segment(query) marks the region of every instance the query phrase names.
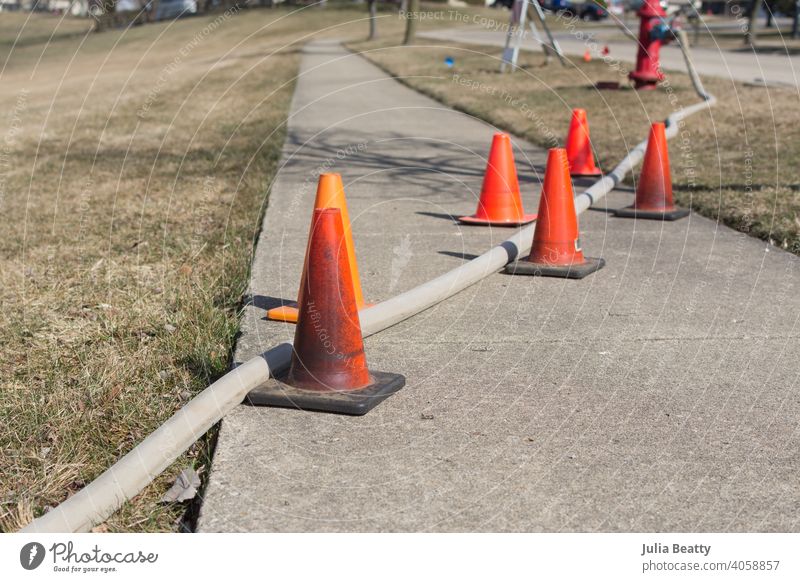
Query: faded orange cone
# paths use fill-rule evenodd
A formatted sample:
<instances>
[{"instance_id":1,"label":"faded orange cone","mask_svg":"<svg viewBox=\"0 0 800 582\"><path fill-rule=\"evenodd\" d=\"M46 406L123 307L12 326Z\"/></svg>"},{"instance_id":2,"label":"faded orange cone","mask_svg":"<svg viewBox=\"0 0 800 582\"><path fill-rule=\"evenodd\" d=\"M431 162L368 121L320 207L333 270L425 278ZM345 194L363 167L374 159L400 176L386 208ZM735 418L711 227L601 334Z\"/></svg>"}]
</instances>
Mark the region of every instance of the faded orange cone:
<instances>
[{"instance_id":1,"label":"faded orange cone","mask_svg":"<svg viewBox=\"0 0 800 582\"><path fill-rule=\"evenodd\" d=\"M570 175L574 177L601 175L601 170L596 166L591 145L589 126L585 109L573 109L572 116L566 142L567 157L569 162Z\"/></svg>"},{"instance_id":2,"label":"faded orange cone","mask_svg":"<svg viewBox=\"0 0 800 582\"><path fill-rule=\"evenodd\" d=\"M578 223L574 202L574 195L569 173L566 151L560 147L549 150L537 222L535 228L530 256L507 265L505 271L510 274L558 277L580 279L602 268L605 264L604 259L584 257L580 243Z\"/></svg>"},{"instance_id":3,"label":"faded orange cone","mask_svg":"<svg viewBox=\"0 0 800 582\"><path fill-rule=\"evenodd\" d=\"M673 221L682 218L690 214L690 210L674 206L668 149L665 124L661 122L652 123L642 168L637 187L634 205L616 211L614 216Z\"/></svg>"},{"instance_id":4,"label":"faded orange cone","mask_svg":"<svg viewBox=\"0 0 800 582\"><path fill-rule=\"evenodd\" d=\"M459 217L459 221L466 224L501 226L517 226L529 223L536 219L536 214L525 214L523 207L513 153L511 142L509 136L503 133L496 133L493 138L492 144L486 168L479 201L475 215Z\"/></svg>"},{"instance_id":5,"label":"faded orange cone","mask_svg":"<svg viewBox=\"0 0 800 582\"><path fill-rule=\"evenodd\" d=\"M356 304L359 310L366 307L363 296L357 265L351 227L342 180L340 174L334 173L320 174L315 202L314 209L329 208L336 208L341 210L343 223L345 231L345 240L348 260L350 265L350 272L352 277ZM297 307L285 305L267 310L267 319L296 323L298 318L298 311ZM309 260L306 256L305 263Z\"/></svg>"},{"instance_id":6,"label":"faded orange cone","mask_svg":"<svg viewBox=\"0 0 800 582\"><path fill-rule=\"evenodd\" d=\"M251 404L305 409L355 415L364 414L403 386L405 382L404 376L369 370L367 366L359 317L346 245L346 235L340 208L315 209L307 251L307 259L300 290L298 320L294 338L292 359L288 370L248 393L248 399Z\"/></svg>"}]
</instances>

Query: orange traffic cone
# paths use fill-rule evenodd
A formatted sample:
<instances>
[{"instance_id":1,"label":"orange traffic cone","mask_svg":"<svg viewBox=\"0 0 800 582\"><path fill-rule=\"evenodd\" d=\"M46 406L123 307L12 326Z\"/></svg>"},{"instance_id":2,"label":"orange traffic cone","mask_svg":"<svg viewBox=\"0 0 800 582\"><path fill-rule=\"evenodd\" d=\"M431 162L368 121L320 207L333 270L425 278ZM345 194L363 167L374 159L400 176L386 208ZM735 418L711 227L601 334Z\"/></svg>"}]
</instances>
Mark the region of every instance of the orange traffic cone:
<instances>
[{"instance_id":1,"label":"orange traffic cone","mask_svg":"<svg viewBox=\"0 0 800 582\"><path fill-rule=\"evenodd\" d=\"M346 234L340 208L315 209L307 251L307 259L300 290L298 320L294 338L292 359L288 371L251 391L247 397L252 404L316 410L356 415L363 415L386 398L404 386L404 376L368 370L367 366L346 241Z\"/></svg>"},{"instance_id":2,"label":"orange traffic cone","mask_svg":"<svg viewBox=\"0 0 800 582\"><path fill-rule=\"evenodd\" d=\"M583 58L584 62L591 62L592 58L591 53L589 49L587 49L584 53Z\"/></svg>"},{"instance_id":3,"label":"orange traffic cone","mask_svg":"<svg viewBox=\"0 0 800 582\"><path fill-rule=\"evenodd\" d=\"M573 109L572 116L566 142L566 148L570 171L570 175L574 177L601 175L601 171L595 164L591 145L589 127L585 109Z\"/></svg>"},{"instance_id":4,"label":"orange traffic cone","mask_svg":"<svg viewBox=\"0 0 800 582\"><path fill-rule=\"evenodd\" d=\"M512 274L558 277L580 279L602 268L606 264L603 259L585 257L581 249L573 189L570 178L566 150L559 148L549 149L544 181L539 207L539 217L536 224L530 256L507 265L506 272Z\"/></svg>"},{"instance_id":5,"label":"orange traffic cone","mask_svg":"<svg viewBox=\"0 0 800 582\"><path fill-rule=\"evenodd\" d=\"M479 203L475 214L471 216L463 216L458 219L463 223L468 224L502 226L516 226L529 223L536 219L536 215L524 213L512 148L509 136L503 133L496 133L493 139L481 191Z\"/></svg>"},{"instance_id":6,"label":"orange traffic cone","mask_svg":"<svg viewBox=\"0 0 800 582\"><path fill-rule=\"evenodd\" d=\"M636 192L635 201L631 207L615 210L615 216L674 221L689 215L690 210L674 206L667 142L665 132L665 124L661 122L652 123L642 168Z\"/></svg>"},{"instance_id":7,"label":"orange traffic cone","mask_svg":"<svg viewBox=\"0 0 800 582\"><path fill-rule=\"evenodd\" d=\"M341 176L335 173L320 174L314 209L329 208L337 208L341 210L345 233L345 241L355 295L356 304L359 310L366 306L364 300L359 277L351 228ZM295 306L284 305L267 310L267 319L296 323L298 316L298 310Z\"/></svg>"}]
</instances>

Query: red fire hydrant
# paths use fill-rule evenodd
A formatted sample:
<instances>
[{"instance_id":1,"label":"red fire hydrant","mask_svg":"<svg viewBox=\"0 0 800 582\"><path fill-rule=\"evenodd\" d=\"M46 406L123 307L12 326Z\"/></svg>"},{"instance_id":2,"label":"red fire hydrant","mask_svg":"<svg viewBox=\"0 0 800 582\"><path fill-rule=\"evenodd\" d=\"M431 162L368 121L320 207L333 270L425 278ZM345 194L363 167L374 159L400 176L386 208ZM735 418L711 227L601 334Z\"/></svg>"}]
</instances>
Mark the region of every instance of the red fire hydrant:
<instances>
[{"instance_id":1,"label":"red fire hydrant","mask_svg":"<svg viewBox=\"0 0 800 582\"><path fill-rule=\"evenodd\" d=\"M642 5L638 12L640 19L639 44L637 56L636 69L628 75L634 81L636 89L654 89L657 83L665 77L660 68L660 58L659 53L662 44L666 44L671 38L669 27L664 23L665 11L658 0L644 0Z\"/></svg>"}]
</instances>

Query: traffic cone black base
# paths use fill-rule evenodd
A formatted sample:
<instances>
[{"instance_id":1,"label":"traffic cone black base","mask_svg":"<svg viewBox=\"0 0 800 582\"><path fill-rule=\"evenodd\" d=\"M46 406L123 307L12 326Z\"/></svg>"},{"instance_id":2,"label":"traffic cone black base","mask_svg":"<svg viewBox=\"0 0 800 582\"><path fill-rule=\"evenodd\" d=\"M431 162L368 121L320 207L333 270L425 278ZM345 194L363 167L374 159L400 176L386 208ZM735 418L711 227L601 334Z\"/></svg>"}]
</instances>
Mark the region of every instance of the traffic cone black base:
<instances>
[{"instance_id":1,"label":"traffic cone black base","mask_svg":"<svg viewBox=\"0 0 800 582\"><path fill-rule=\"evenodd\" d=\"M298 299L299 310L288 370L263 383L248 394L247 400L252 404L354 415L363 415L405 385L405 378L401 375L369 371L367 364L351 266L355 262L350 259L342 208L316 208L314 212Z\"/></svg>"},{"instance_id":2,"label":"traffic cone black base","mask_svg":"<svg viewBox=\"0 0 800 582\"><path fill-rule=\"evenodd\" d=\"M405 384L405 377L397 374L369 370L373 382L360 390L332 391L306 390L290 386L283 381L288 374L288 370L276 379L271 379L254 389L247 396L247 403L254 405L296 409L359 416L367 413L387 398L401 389Z\"/></svg>"},{"instance_id":3,"label":"traffic cone black base","mask_svg":"<svg viewBox=\"0 0 800 582\"><path fill-rule=\"evenodd\" d=\"M536 214L525 214L523 207L510 137L506 134L498 133L493 138L476 213L470 216L464 216L457 218L461 223L471 225L514 227L532 222L536 219Z\"/></svg>"},{"instance_id":4,"label":"traffic cone black base","mask_svg":"<svg viewBox=\"0 0 800 582\"><path fill-rule=\"evenodd\" d=\"M531 262L526 259L519 260L508 264L505 268L505 273L515 275L539 276L575 279L581 279L597 271L605 266L605 260L601 258L584 257L584 262L562 266L543 263L537 263Z\"/></svg>"},{"instance_id":5,"label":"traffic cone black base","mask_svg":"<svg viewBox=\"0 0 800 582\"><path fill-rule=\"evenodd\" d=\"M665 211L640 210L631 206L624 208L618 209L614 211L614 216L624 218L635 218L652 220L675 221L690 215L690 210L685 208L675 207L673 209Z\"/></svg>"},{"instance_id":6,"label":"traffic cone black base","mask_svg":"<svg viewBox=\"0 0 800 582\"><path fill-rule=\"evenodd\" d=\"M674 206L668 147L666 136L666 127L664 123L656 122L651 125L636 191L634 205L615 211L615 216L623 218L636 218L666 221L674 221L689 215L691 211Z\"/></svg>"},{"instance_id":7,"label":"traffic cone black base","mask_svg":"<svg viewBox=\"0 0 800 582\"><path fill-rule=\"evenodd\" d=\"M514 275L541 276L574 279L581 279L603 267L606 262L602 259L585 257L580 244L578 221L575 206L567 150L560 148L549 149L548 157L539 205L538 220L535 228L529 256L511 263L504 268L506 273Z\"/></svg>"}]
</instances>

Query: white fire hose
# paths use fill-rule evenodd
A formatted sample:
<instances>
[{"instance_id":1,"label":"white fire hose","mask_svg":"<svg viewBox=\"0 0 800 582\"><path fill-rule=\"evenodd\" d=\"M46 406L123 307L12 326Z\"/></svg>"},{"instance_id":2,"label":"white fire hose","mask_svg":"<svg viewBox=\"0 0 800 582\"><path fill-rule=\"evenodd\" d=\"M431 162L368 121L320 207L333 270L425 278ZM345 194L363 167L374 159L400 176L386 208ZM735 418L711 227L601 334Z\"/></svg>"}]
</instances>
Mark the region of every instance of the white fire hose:
<instances>
[{"instance_id":1,"label":"white fire hose","mask_svg":"<svg viewBox=\"0 0 800 582\"><path fill-rule=\"evenodd\" d=\"M130 499L136 495L224 416L243 401L247 394L271 376L280 373L289 365L292 348L291 344L282 344L237 367L205 389L117 462L79 492L23 528L20 532L83 532L104 521ZM438 277L360 312L363 336L372 335L415 315L448 298L503 268L508 262L524 255L530 250L534 231L533 223L521 229L512 237L471 261ZM643 159L647 140L637 145L613 170L575 198L576 211L580 214L612 190ZM691 60L685 35L682 31L677 33L691 79L697 92L704 99L700 103L678 110L667 118L666 136L669 140L678 133L679 123L691 115L714 105L717 99L705 91Z\"/></svg>"}]
</instances>

